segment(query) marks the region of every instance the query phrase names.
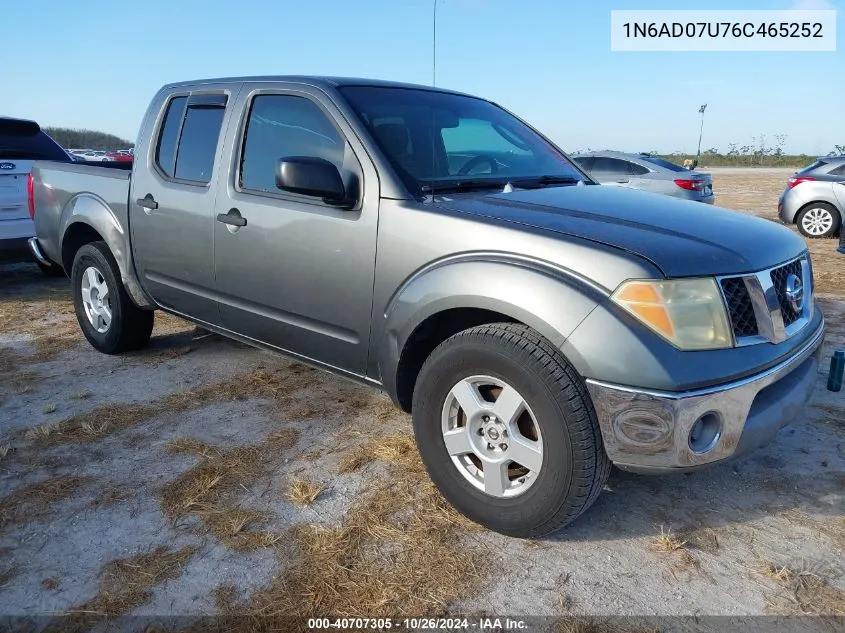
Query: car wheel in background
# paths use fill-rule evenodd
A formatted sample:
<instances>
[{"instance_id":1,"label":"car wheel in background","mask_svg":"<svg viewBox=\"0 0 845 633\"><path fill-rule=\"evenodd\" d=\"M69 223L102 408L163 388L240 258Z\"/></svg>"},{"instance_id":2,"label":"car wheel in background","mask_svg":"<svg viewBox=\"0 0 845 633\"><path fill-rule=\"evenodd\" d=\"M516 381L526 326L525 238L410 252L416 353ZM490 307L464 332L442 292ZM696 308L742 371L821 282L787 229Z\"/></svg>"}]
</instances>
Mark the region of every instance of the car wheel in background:
<instances>
[{"instance_id":1,"label":"car wheel in background","mask_svg":"<svg viewBox=\"0 0 845 633\"><path fill-rule=\"evenodd\" d=\"M86 338L98 351L108 354L116 354L144 347L150 339L154 320L154 312L140 309L132 303L121 282L119 268L105 243L100 241L87 244L80 248L74 259L71 275L72 293L77 319Z\"/></svg>"},{"instance_id":2,"label":"car wheel in background","mask_svg":"<svg viewBox=\"0 0 845 633\"><path fill-rule=\"evenodd\" d=\"M429 476L447 500L465 516L495 531L514 537L538 537L552 533L574 520L594 502L602 488L610 470L596 416L583 381L559 351L528 326L499 323L474 327L450 337L432 352L420 372L413 395L413 424L416 440Z\"/></svg>"},{"instance_id":3,"label":"car wheel in background","mask_svg":"<svg viewBox=\"0 0 845 633\"><path fill-rule=\"evenodd\" d=\"M831 237L837 234L840 228L841 220L838 210L834 206L824 202L815 202L806 206L799 212L796 223L800 232L804 235L811 238L826 238Z\"/></svg>"}]
</instances>

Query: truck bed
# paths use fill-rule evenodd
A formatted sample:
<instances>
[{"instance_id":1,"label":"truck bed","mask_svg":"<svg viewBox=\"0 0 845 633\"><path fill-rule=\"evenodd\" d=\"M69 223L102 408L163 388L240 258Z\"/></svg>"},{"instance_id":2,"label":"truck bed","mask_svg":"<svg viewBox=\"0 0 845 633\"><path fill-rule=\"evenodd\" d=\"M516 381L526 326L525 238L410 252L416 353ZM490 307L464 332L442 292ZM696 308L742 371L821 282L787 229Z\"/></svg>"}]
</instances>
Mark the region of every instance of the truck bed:
<instances>
[{"instance_id":1,"label":"truck bed","mask_svg":"<svg viewBox=\"0 0 845 633\"><path fill-rule=\"evenodd\" d=\"M41 247L46 256L54 262L61 262L61 237L72 220L72 214L82 206L95 205L107 208L116 220L116 225L122 230L128 227L127 209L132 163L125 162L85 162L63 163L48 161L37 161L33 166L32 172L36 205L35 226Z\"/></svg>"}]
</instances>

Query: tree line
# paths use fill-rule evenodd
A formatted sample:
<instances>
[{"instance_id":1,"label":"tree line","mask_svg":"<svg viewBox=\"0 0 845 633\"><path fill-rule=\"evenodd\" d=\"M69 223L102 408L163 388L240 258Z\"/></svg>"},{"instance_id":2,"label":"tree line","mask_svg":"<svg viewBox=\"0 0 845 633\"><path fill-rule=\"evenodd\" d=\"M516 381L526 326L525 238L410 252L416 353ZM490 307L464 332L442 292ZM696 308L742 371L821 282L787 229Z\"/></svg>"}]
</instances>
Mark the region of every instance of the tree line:
<instances>
[{"instance_id":1,"label":"tree line","mask_svg":"<svg viewBox=\"0 0 845 633\"><path fill-rule=\"evenodd\" d=\"M135 143L111 134L92 130L49 127L45 127L44 131L64 148L69 149L84 149L112 151L132 148Z\"/></svg>"},{"instance_id":2,"label":"tree line","mask_svg":"<svg viewBox=\"0 0 845 633\"><path fill-rule=\"evenodd\" d=\"M728 143L728 152L720 152L718 148L710 148L702 152L699 162L700 166L758 166L800 168L808 165L817 159L819 155L795 154L787 154L782 151L786 140L786 135L779 134L774 136L773 140L768 140L766 135L752 137L751 141L741 145L737 143ZM695 159L695 155L682 152L675 152L667 155L660 155L665 159L682 164L684 159ZM845 144L835 144L826 156L836 156L845 155Z\"/></svg>"}]
</instances>

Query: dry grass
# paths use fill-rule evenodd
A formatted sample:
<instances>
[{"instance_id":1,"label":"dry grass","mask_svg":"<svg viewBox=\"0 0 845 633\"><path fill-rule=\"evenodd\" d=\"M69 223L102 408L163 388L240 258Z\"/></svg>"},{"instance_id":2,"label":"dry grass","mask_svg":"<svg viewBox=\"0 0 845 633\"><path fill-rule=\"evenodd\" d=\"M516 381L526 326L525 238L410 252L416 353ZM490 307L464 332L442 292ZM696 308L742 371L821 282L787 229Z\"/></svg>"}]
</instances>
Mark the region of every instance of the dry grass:
<instances>
[{"instance_id":1,"label":"dry grass","mask_svg":"<svg viewBox=\"0 0 845 633\"><path fill-rule=\"evenodd\" d=\"M10 444L6 442L0 442L0 459L2 459L6 457L9 452L10 448Z\"/></svg>"},{"instance_id":2,"label":"dry grass","mask_svg":"<svg viewBox=\"0 0 845 633\"><path fill-rule=\"evenodd\" d=\"M132 497L132 491L127 489L126 485L107 485L102 487L95 498L91 503L91 507L96 508L101 508L110 507L124 502L128 500Z\"/></svg>"},{"instance_id":3,"label":"dry grass","mask_svg":"<svg viewBox=\"0 0 845 633\"><path fill-rule=\"evenodd\" d=\"M671 529L664 531L663 525L661 528L661 533L651 543L653 549L662 552L673 552L681 549L686 543L681 541L671 533Z\"/></svg>"},{"instance_id":4,"label":"dry grass","mask_svg":"<svg viewBox=\"0 0 845 633\"><path fill-rule=\"evenodd\" d=\"M794 572L787 566L778 566L770 562L764 562L761 566L761 573L769 578L777 581L783 583L787 582L793 578Z\"/></svg>"},{"instance_id":5,"label":"dry grass","mask_svg":"<svg viewBox=\"0 0 845 633\"><path fill-rule=\"evenodd\" d=\"M339 461L337 470L338 474L344 474L354 472L361 469L367 464L371 462L374 458L367 445L362 445L354 448L342 455Z\"/></svg>"},{"instance_id":6,"label":"dry grass","mask_svg":"<svg viewBox=\"0 0 845 633\"><path fill-rule=\"evenodd\" d=\"M274 370L258 370L238 375L217 383L213 383L188 391L172 394L150 404L106 404L54 424L33 427L26 432L26 437L38 444L84 443L98 440L106 436L132 427L157 415L182 413L203 407L215 402L241 400L251 397L280 399L292 392L307 387L310 381L310 370L294 364Z\"/></svg>"},{"instance_id":7,"label":"dry grass","mask_svg":"<svg viewBox=\"0 0 845 633\"><path fill-rule=\"evenodd\" d=\"M757 570L763 575L779 584L785 591L785 595L773 600L769 596L768 603L782 614L790 615L845 616L845 592L832 585L819 574L809 569L797 570L785 565L778 565L765 560Z\"/></svg>"},{"instance_id":8,"label":"dry grass","mask_svg":"<svg viewBox=\"0 0 845 633\"><path fill-rule=\"evenodd\" d=\"M9 495L0 500L0 530L15 525L22 525L32 521L41 519L48 515L55 503L73 496L87 480L81 477L68 475L61 475L36 483L21 486Z\"/></svg>"},{"instance_id":9,"label":"dry grass","mask_svg":"<svg viewBox=\"0 0 845 633\"><path fill-rule=\"evenodd\" d=\"M324 490L324 486L319 483L306 481L297 479L290 482L288 489L285 495L287 500L295 504L303 506L307 506L314 502Z\"/></svg>"},{"instance_id":10,"label":"dry grass","mask_svg":"<svg viewBox=\"0 0 845 633\"><path fill-rule=\"evenodd\" d=\"M411 436L388 436L368 450L378 458L389 462L390 476L382 478L373 490L349 510L342 525L336 529L303 524L292 528L291 533L300 551L300 557L266 589L253 593L247 602L236 603L231 593L223 592L225 613L238 616L239 630L260 631L272 630L275 619L293 615L308 617L318 615L361 616L391 613L440 614L454 599L471 597L481 581L476 553L461 539L461 535L478 528L448 506L427 477Z\"/></svg>"},{"instance_id":11,"label":"dry grass","mask_svg":"<svg viewBox=\"0 0 845 633\"><path fill-rule=\"evenodd\" d=\"M1 588L8 584L12 580L19 575L20 571L18 567L13 565L11 565L6 567L0 568L0 588Z\"/></svg>"},{"instance_id":12,"label":"dry grass","mask_svg":"<svg viewBox=\"0 0 845 633\"><path fill-rule=\"evenodd\" d=\"M187 563L198 549L190 546L173 552L162 546L150 552L123 559L114 560L107 563L101 568L99 592L94 598L69 610L66 614L72 617L56 622L55 627L48 626L44 631L58 631L75 633L90 630L96 624L101 622L102 616L114 617L126 614L150 600L153 588L166 581L178 579Z\"/></svg>"},{"instance_id":13,"label":"dry grass","mask_svg":"<svg viewBox=\"0 0 845 633\"><path fill-rule=\"evenodd\" d=\"M48 590L56 590L60 585L60 580L54 577L44 578L40 583L43 589Z\"/></svg>"},{"instance_id":14,"label":"dry grass","mask_svg":"<svg viewBox=\"0 0 845 633\"><path fill-rule=\"evenodd\" d=\"M565 617L557 620L554 631L557 633L660 633L659 629L646 625L635 623L630 623L622 624L618 621L624 618L607 618L603 619L586 617Z\"/></svg>"},{"instance_id":15,"label":"dry grass","mask_svg":"<svg viewBox=\"0 0 845 633\"><path fill-rule=\"evenodd\" d=\"M29 285L16 285L0 299L0 332L32 338L36 351L31 355L23 356L18 355L17 365L49 361L59 353L72 347L83 340L75 315L70 295L70 288L68 284L59 282L51 283L41 280L35 288L34 279L21 278L22 283L30 282ZM28 315L23 320L20 315Z\"/></svg>"},{"instance_id":16,"label":"dry grass","mask_svg":"<svg viewBox=\"0 0 845 633\"><path fill-rule=\"evenodd\" d=\"M199 458L198 463L161 489L160 498L162 509L172 520L186 515L199 518L201 531L216 537L228 547L241 551L273 546L280 541L280 535L271 531L254 528L267 522L270 517L258 511L237 507L237 492L246 490L248 486L272 469L284 450L290 449L296 443L297 433L292 429L279 429L269 434L260 444L237 446L227 450L208 445L191 438L183 438L170 442L166 447L167 452L193 455Z\"/></svg>"}]
</instances>

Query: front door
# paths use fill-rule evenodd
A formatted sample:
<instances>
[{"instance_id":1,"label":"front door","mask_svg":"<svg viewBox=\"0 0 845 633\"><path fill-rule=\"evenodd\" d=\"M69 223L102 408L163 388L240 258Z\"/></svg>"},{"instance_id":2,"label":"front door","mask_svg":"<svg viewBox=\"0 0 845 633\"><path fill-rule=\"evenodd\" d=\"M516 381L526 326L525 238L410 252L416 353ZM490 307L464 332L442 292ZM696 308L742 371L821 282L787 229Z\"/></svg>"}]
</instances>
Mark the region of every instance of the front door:
<instances>
[{"instance_id":1,"label":"front door","mask_svg":"<svg viewBox=\"0 0 845 633\"><path fill-rule=\"evenodd\" d=\"M227 180L221 178L216 205L215 240L215 271L222 324L227 329L278 348L357 374L364 374L369 336L377 237L378 189L374 166L333 105L321 92L303 87L280 90L278 85L254 84L245 87L239 100L242 120L231 125L224 154L232 156ZM357 204L348 211L328 204L318 198L284 192L276 187L275 174L279 159L291 156L320 157L337 165L348 191L356 192ZM231 223L231 217L240 217L246 222L240 227Z\"/></svg>"},{"instance_id":2,"label":"front door","mask_svg":"<svg viewBox=\"0 0 845 633\"><path fill-rule=\"evenodd\" d=\"M136 268L144 286L159 305L211 324L219 324L219 313L215 296L213 242L218 148L225 128L227 106L231 100L226 91L205 91L172 95L163 107L164 113L155 129L147 156L135 156L136 161L147 161L147 167L134 170L129 206L132 249Z\"/></svg>"}]
</instances>

